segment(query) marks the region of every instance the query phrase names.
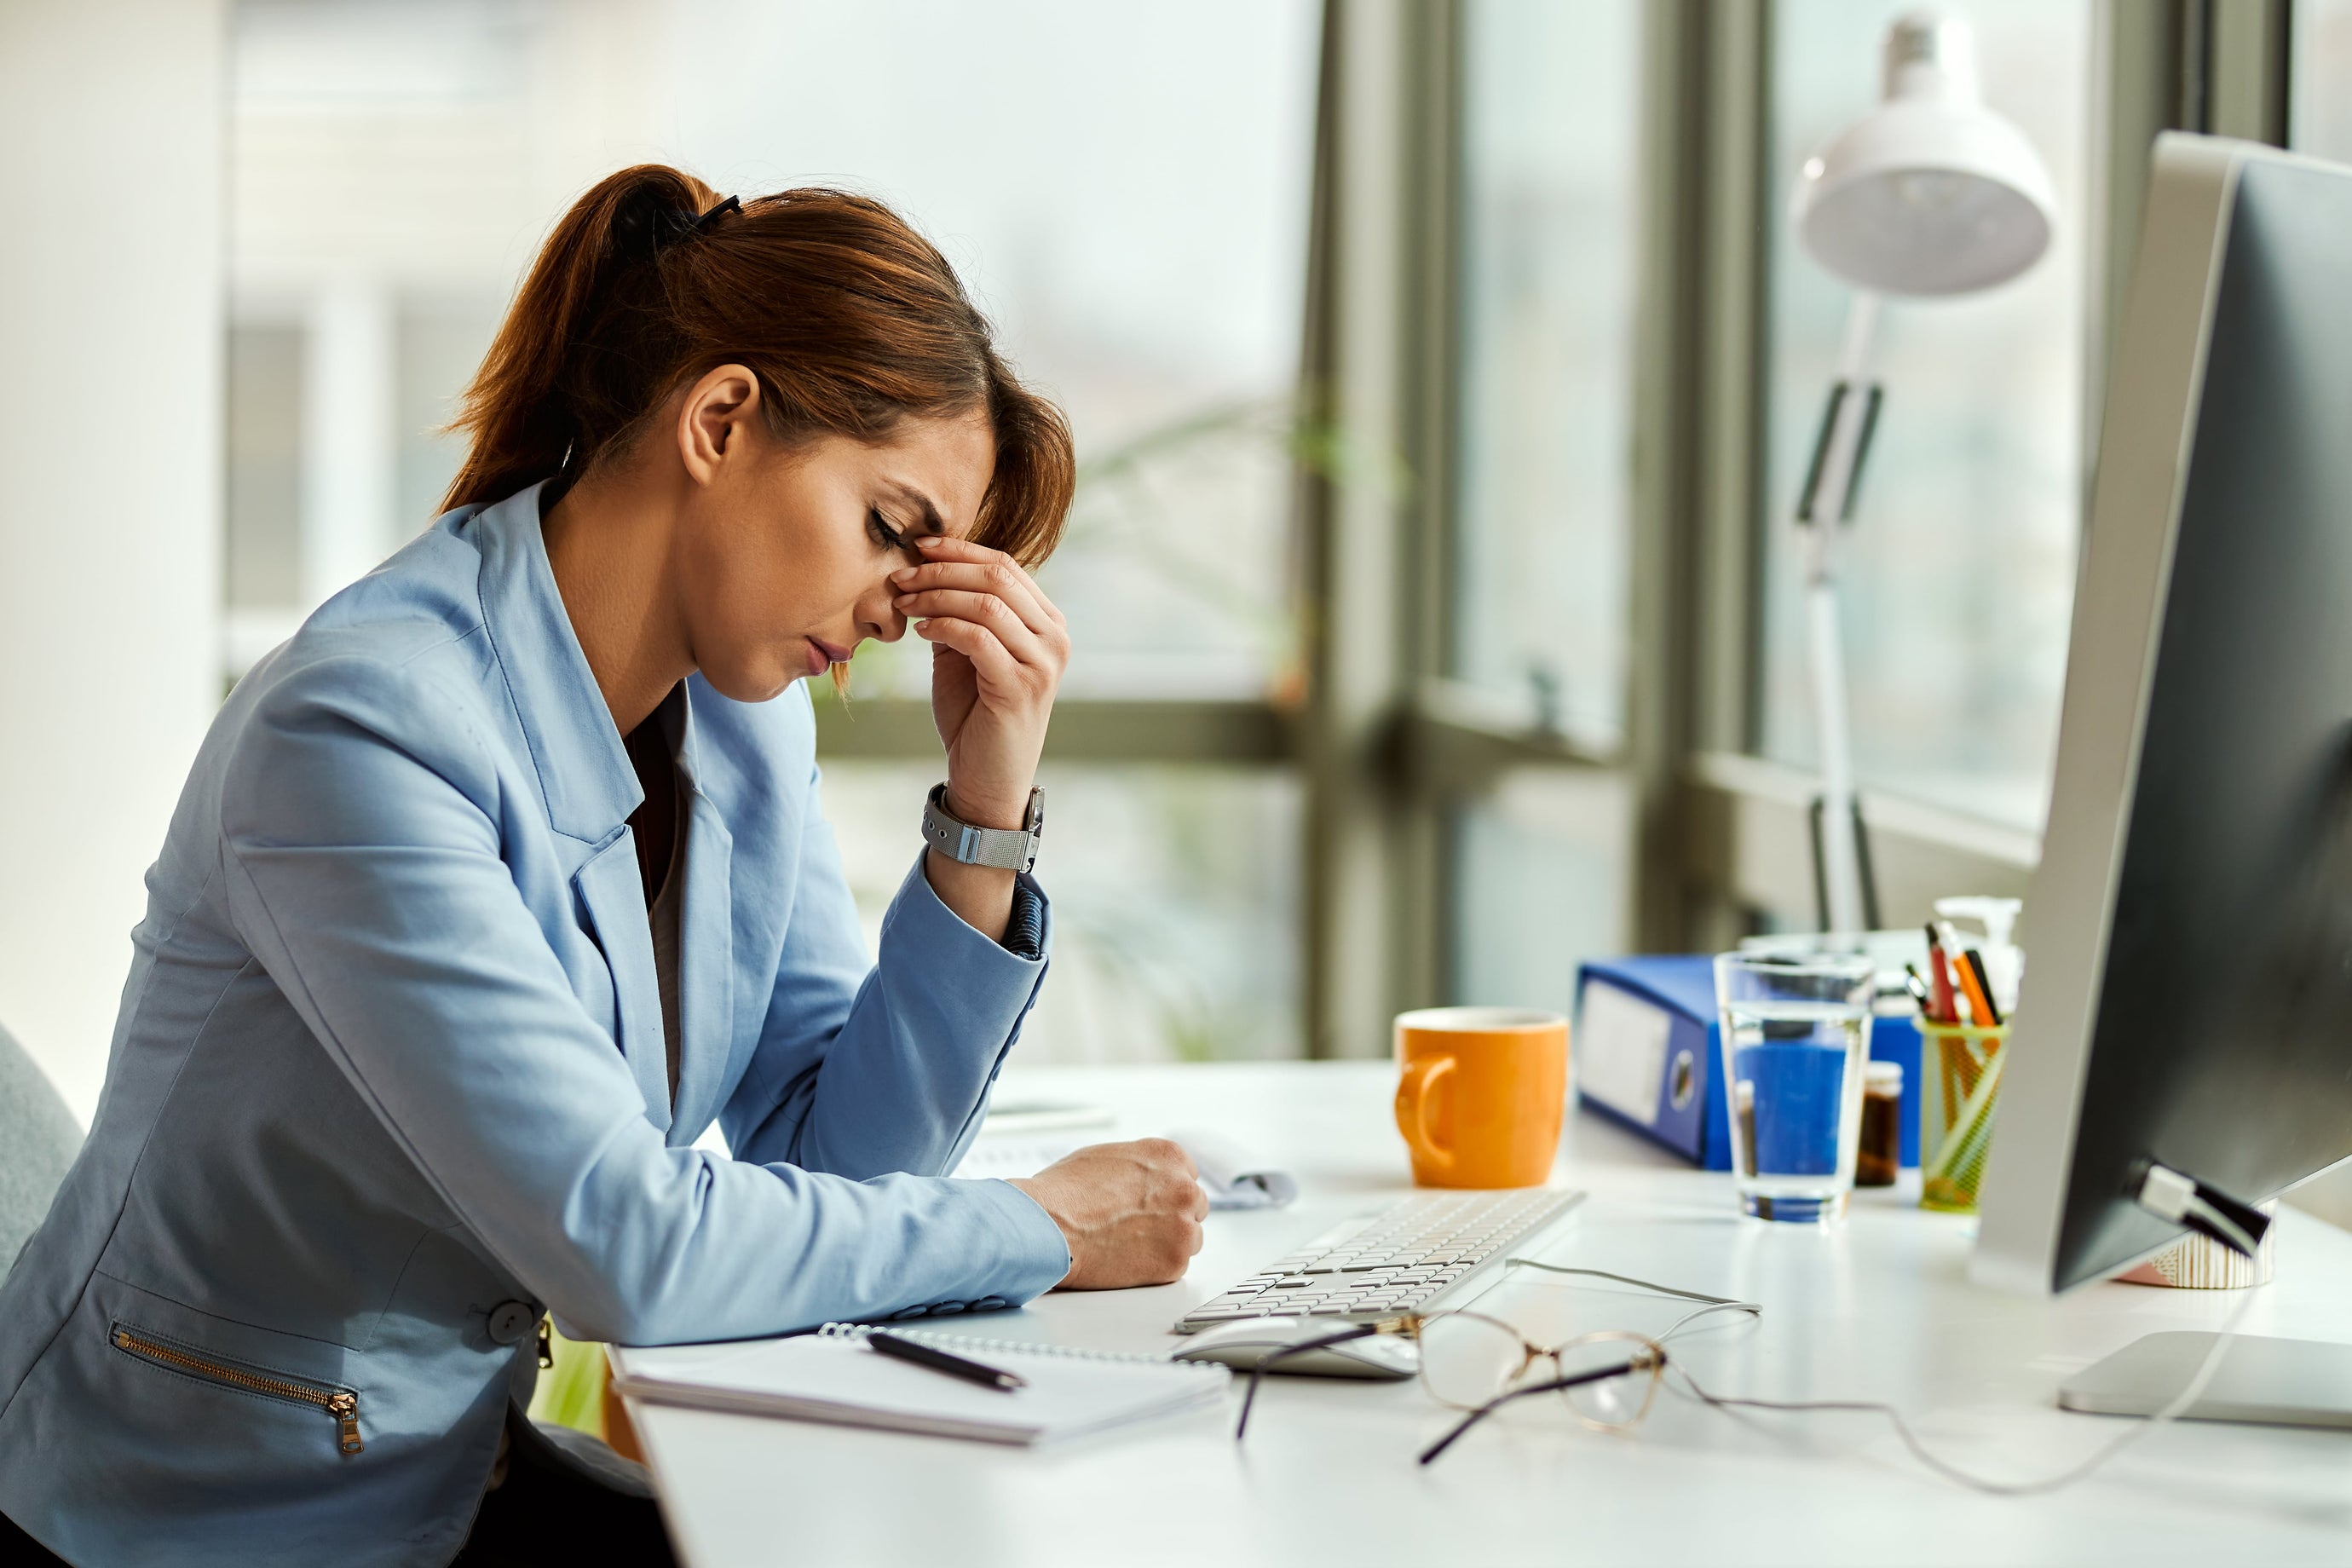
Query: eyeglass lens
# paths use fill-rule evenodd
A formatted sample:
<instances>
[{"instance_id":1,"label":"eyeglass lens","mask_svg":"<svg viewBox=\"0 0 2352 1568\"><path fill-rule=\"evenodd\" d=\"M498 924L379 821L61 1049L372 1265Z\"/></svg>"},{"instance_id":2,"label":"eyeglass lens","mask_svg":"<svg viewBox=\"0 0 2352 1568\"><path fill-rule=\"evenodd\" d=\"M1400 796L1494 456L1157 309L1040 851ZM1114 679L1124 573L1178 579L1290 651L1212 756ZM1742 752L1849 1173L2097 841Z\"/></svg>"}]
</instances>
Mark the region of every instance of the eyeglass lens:
<instances>
[{"instance_id":1,"label":"eyeglass lens","mask_svg":"<svg viewBox=\"0 0 2352 1568\"><path fill-rule=\"evenodd\" d=\"M1612 1366L1633 1365L1622 1374L1577 1384L1559 1391L1577 1417L1591 1426L1619 1429L1638 1424L1647 1413L1658 1381L1658 1364L1643 1352L1648 1342L1639 1335L1610 1331L1579 1337L1550 1353L1536 1353L1518 1331L1496 1320L1467 1311L1434 1315L1420 1324L1421 1378L1428 1393L1441 1403L1466 1411L1484 1407L1517 1385L1549 1382Z\"/></svg>"},{"instance_id":2,"label":"eyeglass lens","mask_svg":"<svg viewBox=\"0 0 2352 1568\"><path fill-rule=\"evenodd\" d=\"M1559 1391L1576 1415L1589 1426L1621 1431L1639 1424L1646 1415L1656 1392L1663 1363L1646 1353L1649 1342L1637 1335L1612 1332L1589 1334L1560 1347L1558 1354L1560 1377L1572 1377L1588 1371L1633 1363L1634 1369L1623 1374L1575 1384Z\"/></svg>"},{"instance_id":3,"label":"eyeglass lens","mask_svg":"<svg viewBox=\"0 0 2352 1568\"><path fill-rule=\"evenodd\" d=\"M1527 1346L1520 1333L1502 1322L1475 1312L1458 1311L1434 1315L1421 1322L1417 1335L1421 1352L1420 1373L1426 1391L1440 1403L1465 1410L1478 1408L1507 1390L1528 1363Z\"/></svg>"}]
</instances>

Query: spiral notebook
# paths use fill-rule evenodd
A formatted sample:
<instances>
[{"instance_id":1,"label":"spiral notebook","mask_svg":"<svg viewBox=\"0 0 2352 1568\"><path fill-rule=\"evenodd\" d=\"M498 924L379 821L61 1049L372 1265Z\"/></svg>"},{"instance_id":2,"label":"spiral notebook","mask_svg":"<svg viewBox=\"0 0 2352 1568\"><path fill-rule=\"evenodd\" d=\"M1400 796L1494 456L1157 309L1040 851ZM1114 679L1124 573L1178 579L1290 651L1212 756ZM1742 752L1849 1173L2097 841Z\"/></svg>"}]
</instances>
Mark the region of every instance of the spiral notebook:
<instances>
[{"instance_id":1,"label":"spiral notebook","mask_svg":"<svg viewBox=\"0 0 2352 1568\"><path fill-rule=\"evenodd\" d=\"M1230 1379L1223 1366L1171 1362L1154 1355L1081 1351L1056 1346L893 1329L892 1332L1020 1373L1029 1385L1008 1393L971 1384L877 1353L863 1342L869 1327L830 1323L812 1336L702 1345L609 1350L617 1393L655 1403L1023 1445L1052 1442L1219 1401Z\"/></svg>"}]
</instances>

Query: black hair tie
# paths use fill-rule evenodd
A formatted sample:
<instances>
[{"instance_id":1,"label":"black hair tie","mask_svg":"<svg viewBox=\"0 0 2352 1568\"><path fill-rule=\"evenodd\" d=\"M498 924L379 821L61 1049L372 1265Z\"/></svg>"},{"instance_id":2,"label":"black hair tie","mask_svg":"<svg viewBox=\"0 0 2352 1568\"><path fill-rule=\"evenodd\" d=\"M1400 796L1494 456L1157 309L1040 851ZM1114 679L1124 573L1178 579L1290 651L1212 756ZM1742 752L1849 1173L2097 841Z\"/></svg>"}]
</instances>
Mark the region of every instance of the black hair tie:
<instances>
[{"instance_id":1,"label":"black hair tie","mask_svg":"<svg viewBox=\"0 0 2352 1568\"><path fill-rule=\"evenodd\" d=\"M729 213L740 213L740 197L731 195L699 215L688 209L662 208L625 216L624 226L641 235L646 258L658 257L663 251L700 235Z\"/></svg>"},{"instance_id":2,"label":"black hair tie","mask_svg":"<svg viewBox=\"0 0 2352 1568\"><path fill-rule=\"evenodd\" d=\"M740 213L740 197L730 195L692 221L689 234L698 234L708 229L720 217L730 212Z\"/></svg>"}]
</instances>

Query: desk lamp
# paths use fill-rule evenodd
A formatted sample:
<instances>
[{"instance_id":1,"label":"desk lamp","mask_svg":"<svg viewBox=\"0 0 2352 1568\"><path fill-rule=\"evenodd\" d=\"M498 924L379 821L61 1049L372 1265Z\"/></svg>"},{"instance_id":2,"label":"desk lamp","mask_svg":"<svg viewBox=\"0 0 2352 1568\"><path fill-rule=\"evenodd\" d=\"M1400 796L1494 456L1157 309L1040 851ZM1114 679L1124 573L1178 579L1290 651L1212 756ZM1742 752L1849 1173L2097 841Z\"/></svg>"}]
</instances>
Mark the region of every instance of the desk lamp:
<instances>
[{"instance_id":1,"label":"desk lamp","mask_svg":"<svg viewBox=\"0 0 2352 1568\"><path fill-rule=\"evenodd\" d=\"M1827 142L1802 167L1790 215L1801 247L1816 262L1853 287L1836 379L1832 384L1796 515L1804 559L1811 670L1816 707L1822 791L1813 816L1816 882L1823 930L1853 932L1879 925L1876 894L1858 818L1836 592L1832 525L1850 523L1860 474L1882 401L1882 387L1866 378L1882 296L1950 297L1994 287L2019 275L2043 255L2052 236L2056 206L2048 171L2021 130L1981 104L1969 28L1957 16L1922 10L1894 21L1884 44L1884 101Z\"/></svg>"}]
</instances>

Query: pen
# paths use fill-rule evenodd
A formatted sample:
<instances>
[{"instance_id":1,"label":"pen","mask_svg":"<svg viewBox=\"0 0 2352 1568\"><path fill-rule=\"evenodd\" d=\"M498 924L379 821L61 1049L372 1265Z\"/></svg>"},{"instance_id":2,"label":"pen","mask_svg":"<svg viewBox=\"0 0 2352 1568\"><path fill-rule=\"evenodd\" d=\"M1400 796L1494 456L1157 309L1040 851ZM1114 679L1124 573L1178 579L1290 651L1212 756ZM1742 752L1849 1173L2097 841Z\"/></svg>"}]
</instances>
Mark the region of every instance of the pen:
<instances>
[{"instance_id":1,"label":"pen","mask_svg":"<svg viewBox=\"0 0 2352 1568\"><path fill-rule=\"evenodd\" d=\"M1999 1028L2003 1023L2001 1013L1994 1001L1988 970L1978 950L1971 948L1964 952L1961 971L1964 980L1969 983L1972 1007L1982 1010L1979 1023Z\"/></svg>"},{"instance_id":2,"label":"pen","mask_svg":"<svg viewBox=\"0 0 2352 1568\"><path fill-rule=\"evenodd\" d=\"M1934 1002L1927 984L1922 980L1916 966L1906 963L1905 967L1907 987L1920 1014L1931 1021L1937 1021Z\"/></svg>"},{"instance_id":3,"label":"pen","mask_svg":"<svg viewBox=\"0 0 2352 1568\"><path fill-rule=\"evenodd\" d=\"M878 1353L982 1385L1009 1392L1027 1386L1026 1380L1015 1374L985 1365L877 1329L866 1336L867 1345Z\"/></svg>"}]
</instances>

